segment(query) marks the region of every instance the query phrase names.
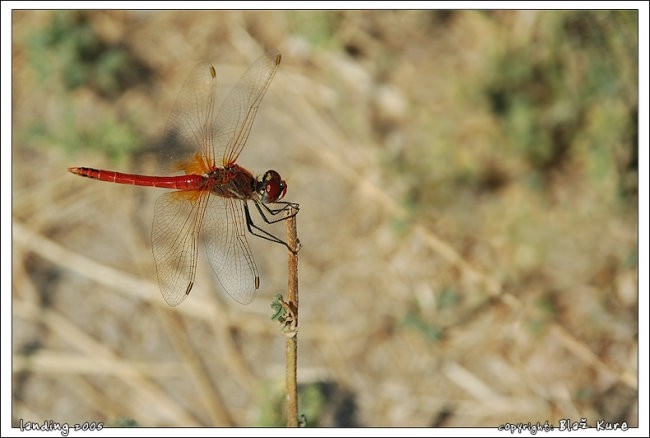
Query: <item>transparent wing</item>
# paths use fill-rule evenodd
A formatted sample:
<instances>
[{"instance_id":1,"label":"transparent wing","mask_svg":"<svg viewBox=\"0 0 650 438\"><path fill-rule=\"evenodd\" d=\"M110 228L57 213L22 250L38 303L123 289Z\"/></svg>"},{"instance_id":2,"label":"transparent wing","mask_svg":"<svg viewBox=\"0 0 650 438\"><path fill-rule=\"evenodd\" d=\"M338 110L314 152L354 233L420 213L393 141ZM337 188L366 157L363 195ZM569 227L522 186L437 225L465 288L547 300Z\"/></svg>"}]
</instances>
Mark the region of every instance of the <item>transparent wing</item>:
<instances>
[{"instance_id":1,"label":"transparent wing","mask_svg":"<svg viewBox=\"0 0 650 438\"><path fill-rule=\"evenodd\" d=\"M236 301L243 304L252 302L259 286L259 277L253 256L248 242L246 238L246 225L243 210L243 201L215 196L209 196L203 230L203 239L208 260L224 290Z\"/></svg>"},{"instance_id":2,"label":"transparent wing","mask_svg":"<svg viewBox=\"0 0 650 438\"><path fill-rule=\"evenodd\" d=\"M196 65L191 72L179 92L165 127L160 153L161 165L165 170L173 172L184 170L179 165L194 161L193 156L197 155L201 157L205 166L211 166L215 164L215 155L205 155L213 150L207 145L214 143L218 128L215 123L217 80L216 71L213 65L209 63L203 62Z\"/></svg>"},{"instance_id":3,"label":"transparent wing","mask_svg":"<svg viewBox=\"0 0 650 438\"><path fill-rule=\"evenodd\" d=\"M216 107L217 79L217 71L213 64L203 62L194 67L179 93L165 128L160 156L163 161L161 165L173 172L181 170L196 172L207 171L216 164L223 165L234 163L242 150L250 132L259 105L278 67L280 60L280 53L276 51L264 55L251 65L227 96L218 112ZM203 169L194 167L188 169L186 163L198 164Z\"/></svg>"},{"instance_id":4,"label":"transparent wing","mask_svg":"<svg viewBox=\"0 0 650 438\"><path fill-rule=\"evenodd\" d=\"M216 140L213 144L214 150L210 153L215 157L223 157L223 166L235 163L247 140L260 103L268 88L270 83L278 68L281 59L280 52L274 51L262 56L251 65L225 99L216 117Z\"/></svg>"},{"instance_id":5,"label":"transparent wing","mask_svg":"<svg viewBox=\"0 0 650 438\"><path fill-rule=\"evenodd\" d=\"M198 240L201 223L209 198L209 192L170 192L159 197L155 205L152 232L152 249L155 262L160 290L166 302L171 306L175 306L181 303L189 293L193 285L195 276L198 250Z\"/></svg>"}]
</instances>

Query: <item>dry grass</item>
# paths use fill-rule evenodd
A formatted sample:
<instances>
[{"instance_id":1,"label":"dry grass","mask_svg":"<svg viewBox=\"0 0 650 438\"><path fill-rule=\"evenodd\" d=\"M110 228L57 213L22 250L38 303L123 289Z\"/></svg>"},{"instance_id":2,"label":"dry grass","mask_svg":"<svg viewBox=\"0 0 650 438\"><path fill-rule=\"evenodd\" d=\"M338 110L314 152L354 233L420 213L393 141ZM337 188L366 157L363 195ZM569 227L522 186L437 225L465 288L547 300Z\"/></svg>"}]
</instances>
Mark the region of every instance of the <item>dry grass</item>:
<instances>
[{"instance_id":1,"label":"dry grass","mask_svg":"<svg viewBox=\"0 0 650 438\"><path fill-rule=\"evenodd\" d=\"M527 11L435 13L415 12L230 12L92 12L61 24L63 40L77 28L91 29L103 45L97 53L129 54L120 83L98 78L65 88L63 45L45 45L42 35L52 32L53 12L14 13L13 274L13 419L115 422L125 416L144 426L253 425L279 423L277 401L282 399L284 340L270 316L269 300L286 286L285 249L257 239L252 242L262 281L262 293L252 305L242 307L221 294L202 255L194 291L180 307L168 308L157 289L149 239L155 190L98 183L66 174L66 166L75 165L156 172L155 146L178 88L196 60L214 59L226 90L264 47L278 47L284 61L265 98L240 163L257 174L274 167L289 183L287 199L299 203L301 320L298 372L308 424L382 426L494 426L507 422L558 422L560 418L637 422L637 215L634 111L636 107L636 16ZM588 89L590 70L601 63L607 91L597 83ZM608 70L607 56L616 62L617 70ZM575 40L557 39L575 32Z\"/></svg>"}]
</instances>

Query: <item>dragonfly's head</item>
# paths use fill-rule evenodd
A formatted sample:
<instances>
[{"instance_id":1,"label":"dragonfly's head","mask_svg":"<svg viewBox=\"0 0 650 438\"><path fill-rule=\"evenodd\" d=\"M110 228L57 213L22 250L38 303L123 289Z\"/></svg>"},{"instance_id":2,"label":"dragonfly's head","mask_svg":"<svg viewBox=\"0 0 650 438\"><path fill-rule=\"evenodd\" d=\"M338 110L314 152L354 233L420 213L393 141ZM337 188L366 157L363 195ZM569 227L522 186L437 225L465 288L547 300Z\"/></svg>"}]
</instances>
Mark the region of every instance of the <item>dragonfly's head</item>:
<instances>
[{"instance_id":1,"label":"dragonfly's head","mask_svg":"<svg viewBox=\"0 0 650 438\"><path fill-rule=\"evenodd\" d=\"M286 183L276 171L272 170L268 170L257 184L257 191L261 197L262 203L273 203L283 198L286 193L287 187Z\"/></svg>"}]
</instances>

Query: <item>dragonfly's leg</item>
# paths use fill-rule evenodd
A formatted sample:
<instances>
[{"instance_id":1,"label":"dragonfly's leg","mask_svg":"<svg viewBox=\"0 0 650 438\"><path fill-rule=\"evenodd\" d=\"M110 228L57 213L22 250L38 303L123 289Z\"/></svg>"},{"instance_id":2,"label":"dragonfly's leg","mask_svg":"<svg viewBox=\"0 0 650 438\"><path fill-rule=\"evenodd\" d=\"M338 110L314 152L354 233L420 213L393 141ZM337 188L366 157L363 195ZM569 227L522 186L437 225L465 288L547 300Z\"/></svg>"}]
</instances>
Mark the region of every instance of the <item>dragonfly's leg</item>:
<instances>
[{"instance_id":1,"label":"dragonfly's leg","mask_svg":"<svg viewBox=\"0 0 650 438\"><path fill-rule=\"evenodd\" d=\"M244 208L246 223L249 232L253 235L273 242L281 244L287 247L290 251L295 252L286 242L282 240L270 233L254 224L249 211L248 204L244 202ZM258 205L258 210L262 213L259 207ZM272 223L274 222L269 222L267 219L267 223ZM266 221L266 219L262 214L262 218L263 216Z\"/></svg>"},{"instance_id":2,"label":"dragonfly's leg","mask_svg":"<svg viewBox=\"0 0 650 438\"><path fill-rule=\"evenodd\" d=\"M264 221L268 224L270 224L282 221L294 216L298 213L299 205L295 203L285 202L276 202L276 204L281 204L282 206L276 209L271 208L266 204L259 202L255 202L256 207ZM262 210L262 206L270 215L274 216L282 212L290 211L290 214L279 218L273 219L269 219Z\"/></svg>"}]
</instances>

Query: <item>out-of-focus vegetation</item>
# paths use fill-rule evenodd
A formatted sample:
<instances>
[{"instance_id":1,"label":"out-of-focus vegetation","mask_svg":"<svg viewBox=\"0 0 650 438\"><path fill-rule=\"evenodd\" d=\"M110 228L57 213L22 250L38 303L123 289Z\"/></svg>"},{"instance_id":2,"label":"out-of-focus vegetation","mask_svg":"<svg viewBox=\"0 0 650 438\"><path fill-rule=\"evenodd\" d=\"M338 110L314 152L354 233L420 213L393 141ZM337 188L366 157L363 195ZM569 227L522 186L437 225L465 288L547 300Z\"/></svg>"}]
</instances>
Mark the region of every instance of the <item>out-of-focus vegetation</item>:
<instances>
[{"instance_id":1,"label":"out-of-focus vegetation","mask_svg":"<svg viewBox=\"0 0 650 438\"><path fill-rule=\"evenodd\" d=\"M103 40L90 25L86 14L79 12L60 11L54 13L47 27L31 35L28 40L29 55L31 67L36 71L41 84L49 80L63 83L67 91L86 86L103 97L114 98L136 84L145 80L151 73L123 46Z\"/></svg>"},{"instance_id":2,"label":"out-of-focus vegetation","mask_svg":"<svg viewBox=\"0 0 650 438\"><path fill-rule=\"evenodd\" d=\"M463 147L438 147L439 140L415 142L383 159L391 169L399 169L411 182L408 196L419 206L429 205L429 201L441 202L440 196L452 196L447 202L456 202L459 190L475 196L502 189L507 185L523 183L532 190L545 192L563 175L577 175L600 192L603 199L612 201L636 193L637 141L637 75L636 14L630 11L566 11L549 14L544 23L524 39L494 40L485 49L486 69L469 77L460 72L444 85L462 98L459 102L474 101L477 106L472 113L457 113L458 120L438 120L430 125L430 139L440 138L440 132L466 123L464 119L479 118L491 123L490 133L477 132L475 136L492 135L489 139L473 139L472 158ZM425 107L436 103L424 100L414 104ZM454 187L448 191L440 187Z\"/></svg>"},{"instance_id":3,"label":"out-of-focus vegetation","mask_svg":"<svg viewBox=\"0 0 650 438\"><path fill-rule=\"evenodd\" d=\"M637 357L638 13L631 11L18 11L13 16L14 334L13 418L105 421L126 425L280 425L282 414L283 341L268 313L268 300L287 285L282 247L251 240L262 279L261 296L247 308L222 299L211 273L201 265L194 290L184 305L169 310L157 291L149 238L153 202L160 191L98 183L66 174L66 166L83 165L146 173L159 172L156 152L164 123L185 75L198 59L211 59L217 67L222 95L264 47L278 47L283 57L239 162L256 174L273 167L289 181L287 199L302 204L299 216L301 301L299 367L301 411L307 426L494 426L507 422L556 422L561 418L637 422ZM152 287L132 288L131 277Z\"/></svg>"},{"instance_id":4,"label":"out-of-focus vegetation","mask_svg":"<svg viewBox=\"0 0 650 438\"><path fill-rule=\"evenodd\" d=\"M120 117L107 111L89 124L83 112L102 112L103 108L95 106L80 96L76 99L65 98L75 94L91 93L108 105L131 88L144 82L152 73L120 41L112 42L102 38L91 26L88 19L88 13L71 11L56 11L49 17L47 25L25 38L28 65L33 72L39 89L58 102L56 118L49 124L43 120L34 120L23 136L25 143L36 143L57 144L71 155L85 149L96 149L107 155L114 162L121 162L145 145L137 126L144 122L132 116Z\"/></svg>"}]
</instances>

